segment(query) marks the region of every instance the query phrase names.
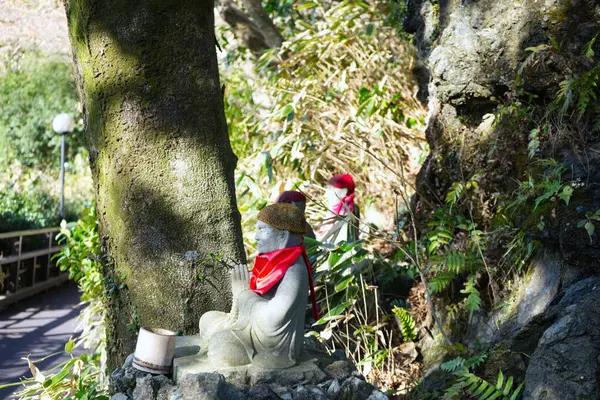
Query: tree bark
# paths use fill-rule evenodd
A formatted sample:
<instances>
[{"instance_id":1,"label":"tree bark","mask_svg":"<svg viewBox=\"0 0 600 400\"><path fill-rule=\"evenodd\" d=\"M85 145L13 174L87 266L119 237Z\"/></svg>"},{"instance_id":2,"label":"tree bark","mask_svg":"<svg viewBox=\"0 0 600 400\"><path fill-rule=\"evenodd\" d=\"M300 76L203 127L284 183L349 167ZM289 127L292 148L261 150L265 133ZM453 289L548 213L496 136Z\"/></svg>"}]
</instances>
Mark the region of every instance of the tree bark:
<instances>
[{"instance_id":1,"label":"tree bark","mask_svg":"<svg viewBox=\"0 0 600 400\"><path fill-rule=\"evenodd\" d=\"M260 0L242 0L243 5L245 6L249 15L265 38L270 48L279 48L284 41L283 37L279 31L275 26L273 22L264 9Z\"/></svg>"},{"instance_id":2,"label":"tree bark","mask_svg":"<svg viewBox=\"0 0 600 400\"><path fill-rule=\"evenodd\" d=\"M213 2L206 0L65 0L65 5L89 144L90 162L95 185L101 240L105 256L104 279L107 295L107 341L109 370L115 369L134 348L139 326L161 327L189 334L197 332L200 315L207 310L229 311L231 301L229 271L218 259L245 262L239 213L236 205L234 181L235 158L228 137L215 49Z\"/></svg>"},{"instance_id":3,"label":"tree bark","mask_svg":"<svg viewBox=\"0 0 600 400\"><path fill-rule=\"evenodd\" d=\"M224 21L231 27L235 37L239 40L243 42L245 46L255 53L260 53L270 48L264 35L252 21L237 7L233 1L229 0L222 2L219 12Z\"/></svg>"}]
</instances>

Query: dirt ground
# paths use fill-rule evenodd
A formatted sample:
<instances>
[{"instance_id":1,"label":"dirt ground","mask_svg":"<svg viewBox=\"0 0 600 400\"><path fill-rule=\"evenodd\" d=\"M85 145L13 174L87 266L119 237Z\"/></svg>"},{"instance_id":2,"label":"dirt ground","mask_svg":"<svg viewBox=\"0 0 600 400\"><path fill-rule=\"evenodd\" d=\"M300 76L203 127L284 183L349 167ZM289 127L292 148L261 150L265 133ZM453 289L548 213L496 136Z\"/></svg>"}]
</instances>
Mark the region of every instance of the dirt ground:
<instances>
[{"instance_id":1,"label":"dirt ground","mask_svg":"<svg viewBox=\"0 0 600 400\"><path fill-rule=\"evenodd\" d=\"M9 56L23 50L38 50L44 53L70 56L70 47L68 38L66 17L61 0L0 0L0 56Z\"/></svg>"}]
</instances>

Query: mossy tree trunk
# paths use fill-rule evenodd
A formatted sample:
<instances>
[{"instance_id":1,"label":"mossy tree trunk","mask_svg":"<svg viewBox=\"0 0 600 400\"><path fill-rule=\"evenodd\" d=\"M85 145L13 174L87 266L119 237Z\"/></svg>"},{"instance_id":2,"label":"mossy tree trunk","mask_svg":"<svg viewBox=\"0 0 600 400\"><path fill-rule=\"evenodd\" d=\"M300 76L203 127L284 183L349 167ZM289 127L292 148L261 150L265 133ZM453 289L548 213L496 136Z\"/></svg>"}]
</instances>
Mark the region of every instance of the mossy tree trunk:
<instances>
[{"instance_id":1,"label":"mossy tree trunk","mask_svg":"<svg viewBox=\"0 0 600 400\"><path fill-rule=\"evenodd\" d=\"M89 144L90 162L95 185L101 237L106 261L104 270L108 310L107 330L109 369L114 369L133 350L139 326L155 326L191 334L196 332L200 315L207 310L227 310L230 305L230 286L228 269L218 260L245 261L239 213L236 206L234 181L235 157L229 144L215 50L213 2L206 0L65 0L65 5Z\"/></svg>"},{"instance_id":2,"label":"mossy tree trunk","mask_svg":"<svg viewBox=\"0 0 600 400\"><path fill-rule=\"evenodd\" d=\"M270 48L279 48L284 41L283 37L263 7L261 0L242 0L243 5L245 6L249 15L254 21L258 28L261 32Z\"/></svg>"}]
</instances>

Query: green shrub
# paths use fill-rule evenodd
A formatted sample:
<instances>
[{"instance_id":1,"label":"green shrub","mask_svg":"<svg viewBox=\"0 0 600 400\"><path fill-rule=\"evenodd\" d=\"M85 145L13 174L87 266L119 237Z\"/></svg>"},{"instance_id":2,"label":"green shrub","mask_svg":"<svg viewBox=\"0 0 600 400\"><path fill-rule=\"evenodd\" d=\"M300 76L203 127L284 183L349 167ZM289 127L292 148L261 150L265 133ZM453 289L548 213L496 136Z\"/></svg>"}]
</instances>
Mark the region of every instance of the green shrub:
<instances>
[{"instance_id":1,"label":"green shrub","mask_svg":"<svg viewBox=\"0 0 600 400\"><path fill-rule=\"evenodd\" d=\"M59 199L35 188L30 191L21 192L11 189L0 193L0 232L8 232L40 228L45 227L58 226L60 222L59 217ZM76 209L82 205L78 203L66 203L63 218L68 221L72 221L76 220L78 214Z\"/></svg>"},{"instance_id":2,"label":"green shrub","mask_svg":"<svg viewBox=\"0 0 600 400\"><path fill-rule=\"evenodd\" d=\"M42 227L58 225L59 205L57 199L51 197L44 193L37 193L26 196L13 190L8 191L0 194L0 232L6 232L38 228Z\"/></svg>"},{"instance_id":3,"label":"green shrub","mask_svg":"<svg viewBox=\"0 0 600 400\"><path fill-rule=\"evenodd\" d=\"M40 166L51 166L58 169L60 162L60 136L53 132L52 127L53 118L62 111L72 114L76 120L80 117L77 107L77 97L69 62L61 57L46 58L36 53L27 53L19 60L9 64L5 73L0 76L0 165L6 166L15 159L27 167ZM71 159L83 149L83 135L77 133L82 129L77 126L75 134L68 136L67 159Z\"/></svg>"}]
</instances>

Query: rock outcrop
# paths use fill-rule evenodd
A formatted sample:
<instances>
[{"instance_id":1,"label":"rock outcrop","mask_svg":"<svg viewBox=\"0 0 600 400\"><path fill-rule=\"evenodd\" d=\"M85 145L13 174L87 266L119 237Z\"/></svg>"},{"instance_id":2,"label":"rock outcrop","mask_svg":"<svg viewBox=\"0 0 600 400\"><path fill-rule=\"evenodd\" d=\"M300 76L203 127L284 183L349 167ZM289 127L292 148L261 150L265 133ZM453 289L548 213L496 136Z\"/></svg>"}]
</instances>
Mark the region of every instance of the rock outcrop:
<instances>
[{"instance_id":1,"label":"rock outcrop","mask_svg":"<svg viewBox=\"0 0 600 400\"><path fill-rule=\"evenodd\" d=\"M536 173L541 181L554 175L575 190L566 202L551 192L546 206L518 207L503 223L522 230L526 240L536 241L542 250L526 272L512 284L514 292L504 310L492 312L489 307L473 317L468 328L451 330L455 339L468 345L471 351L490 351L487 365L480 372L493 383L499 370L525 384L524 399L600 398L598 365L600 352L598 304L600 295L597 289L600 261L600 240L595 232L588 234L580 221L592 223L599 232L600 224L588 216L600 209L600 140L591 105L578 116L573 103L558 102L559 90L600 65L600 49L594 39L600 31L600 3L590 0L553 0L531 1L494 0L409 0L405 28L414 34L420 59L415 68L421 87L420 93L428 104L427 138L431 151L419 174L415 210L423 228L432 208L442 200L454 182L464 182L476 176L478 184L473 219L482 227L497 225L496 215L506 208L511 195L519 188L519 182ZM435 344L429 343L424 358L429 377L436 376L432 369L440 365ZM497 252L500 258L507 248L489 249L490 258ZM580 88L567 93L571 102L579 94ZM532 131L539 128L540 137L532 139ZM535 161L553 159L553 166ZM590 43L592 51L585 50Z\"/></svg>"}]
</instances>

